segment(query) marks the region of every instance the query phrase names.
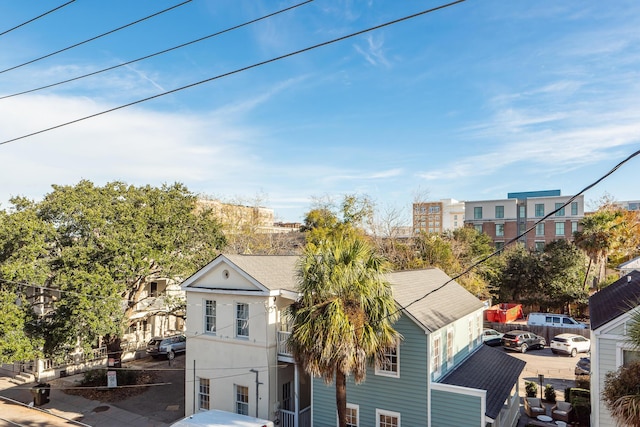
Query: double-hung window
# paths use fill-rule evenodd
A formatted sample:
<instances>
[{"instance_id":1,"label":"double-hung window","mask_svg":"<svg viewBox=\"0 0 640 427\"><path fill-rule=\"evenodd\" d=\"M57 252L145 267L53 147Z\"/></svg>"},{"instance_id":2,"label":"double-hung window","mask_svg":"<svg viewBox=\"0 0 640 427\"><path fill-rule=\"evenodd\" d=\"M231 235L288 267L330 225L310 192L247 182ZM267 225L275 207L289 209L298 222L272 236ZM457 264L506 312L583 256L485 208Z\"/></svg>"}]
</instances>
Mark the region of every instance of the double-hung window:
<instances>
[{"instance_id":1,"label":"double-hung window","mask_svg":"<svg viewBox=\"0 0 640 427\"><path fill-rule=\"evenodd\" d=\"M481 234L483 231L482 224L474 224L474 228L476 231L477 232Z\"/></svg>"},{"instance_id":2,"label":"double-hung window","mask_svg":"<svg viewBox=\"0 0 640 427\"><path fill-rule=\"evenodd\" d=\"M244 303L236 303L236 337L247 338L249 337L249 308L248 304Z\"/></svg>"},{"instance_id":3,"label":"double-hung window","mask_svg":"<svg viewBox=\"0 0 640 427\"><path fill-rule=\"evenodd\" d=\"M383 359L378 367L376 368L375 373L377 375L381 375L395 377L399 377L399 344L397 341L394 345L386 348L384 352Z\"/></svg>"},{"instance_id":4,"label":"double-hung window","mask_svg":"<svg viewBox=\"0 0 640 427\"><path fill-rule=\"evenodd\" d=\"M210 380L206 378L199 378L198 405L199 410L210 410Z\"/></svg>"},{"instance_id":5,"label":"double-hung window","mask_svg":"<svg viewBox=\"0 0 640 427\"><path fill-rule=\"evenodd\" d=\"M235 391L236 413L243 415L248 415L249 411L249 392L248 387L239 385L235 385Z\"/></svg>"},{"instance_id":6,"label":"double-hung window","mask_svg":"<svg viewBox=\"0 0 640 427\"><path fill-rule=\"evenodd\" d=\"M565 210L563 206L563 203L555 203L555 210L557 210L557 213L556 211L555 216L565 216Z\"/></svg>"},{"instance_id":7,"label":"double-hung window","mask_svg":"<svg viewBox=\"0 0 640 427\"><path fill-rule=\"evenodd\" d=\"M495 206L495 218L498 219L504 218L504 206Z\"/></svg>"},{"instance_id":8,"label":"double-hung window","mask_svg":"<svg viewBox=\"0 0 640 427\"><path fill-rule=\"evenodd\" d=\"M212 300L205 300L205 306L204 327L205 333L216 333L216 301Z\"/></svg>"},{"instance_id":9,"label":"double-hung window","mask_svg":"<svg viewBox=\"0 0 640 427\"><path fill-rule=\"evenodd\" d=\"M504 236L504 224L495 224L495 228L496 236Z\"/></svg>"},{"instance_id":10,"label":"double-hung window","mask_svg":"<svg viewBox=\"0 0 640 427\"><path fill-rule=\"evenodd\" d=\"M440 336L435 336L432 341L432 351L431 358L432 372L437 375L439 375L441 368L441 340Z\"/></svg>"},{"instance_id":11,"label":"double-hung window","mask_svg":"<svg viewBox=\"0 0 640 427\"><path fill-rule=\"evenodd\" d=\"M544 215L544 204L535 204L535 216L538 217L543 217Z\"/></svg>"},{"instance_id":12,"label":"double-hung window","mask_svg":"<svg viewBox=\"0 0 640 427\"><path fill-rule=\"evenodd\" d=\"M454 353L454 329L450 327L447 331L446 355L447 359L447 369L451 369L449 368L453 365Z\"/></svg>"},{"instance_id":13,"label":"double-hung window","mask_svg":"<svg viewBox=\"0 0 640 427\"><path fill-rule=\"evenodd\" d=\"M577 216L578 214L578 202L571 202L571 215L573 216Z\"/></svg>"},{"instance_id":14,"label":"double-hung window","mask_svg":"<svg viewBox=\"0 0 640 427\"><path fill-rule=\"evenodd\" d=\"M536 224L535 233L536 236L544 236L545 230L544 223L538 223L540 224Z\"/></svg>"},{"instance_id":15,"label":"double-hung window","mask_svg":"<svg viewBox=\"0 0 640 427\"><path fill-rule=\"evenodd\" d=\"M400 420L400 413L378 409L376 409L376 427L401 427Z\"/></svg>"},{"instance_id":16,"label":"double-hung window","mask_svg":"<svg viewBox=\"0 0 640 427\"><path fill-rule=\"evenodd\" d=\"M555 225L555 232L556 236L564 236L565 234L565 223L563 222L556 222Z\"/></svg>"},{"instance_id":17,"label":"double-hung window","mask_svg":"<svg viewBox=\"0 0 640 427\"><path fill-rule=\"evenodd\" d=\"M346 427L359 427L359 405L355 405L353 404L347 403L346 414ZM338 423L335 424L338 425Z\"/></svg>"}]
</instances>

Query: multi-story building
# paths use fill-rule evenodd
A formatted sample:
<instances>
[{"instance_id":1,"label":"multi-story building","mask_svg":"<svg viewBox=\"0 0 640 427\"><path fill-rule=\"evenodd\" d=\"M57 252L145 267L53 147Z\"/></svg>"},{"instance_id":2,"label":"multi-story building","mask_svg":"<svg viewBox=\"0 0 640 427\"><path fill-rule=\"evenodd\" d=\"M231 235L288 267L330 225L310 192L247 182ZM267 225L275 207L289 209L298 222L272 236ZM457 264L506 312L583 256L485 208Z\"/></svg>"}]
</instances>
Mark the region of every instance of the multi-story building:
<instances>
[{"instance_id":1,"label":"multi-story building","mask_svg":"<svg viewBox=\"0 0 640 427\"><path fill-rule=\"evenodd\" d=\"M562 196L560 190L508 193L507 199L474 201L465 202L465 225L484 233L491 237L497 249L501 249L507 243L517 238L522 244L531 249L542 250L546 244L559 239L571 239L574 232L578 230L580 221L584 216L584 198L582 194L566 205L573 196Z\"/></svg>"},{"instance_id":2,"label":"multi-story building","mask_svg":"<svg viewBox=\"0 0 640 427\"><path fill-rule=\"evenodd\" d=\"M442 199L439 201L413 203L413 229L416 234L421 232L434 233L440 233L462 227L464 224L465 203L454 199Z\"/></svg>"}]
</instances>

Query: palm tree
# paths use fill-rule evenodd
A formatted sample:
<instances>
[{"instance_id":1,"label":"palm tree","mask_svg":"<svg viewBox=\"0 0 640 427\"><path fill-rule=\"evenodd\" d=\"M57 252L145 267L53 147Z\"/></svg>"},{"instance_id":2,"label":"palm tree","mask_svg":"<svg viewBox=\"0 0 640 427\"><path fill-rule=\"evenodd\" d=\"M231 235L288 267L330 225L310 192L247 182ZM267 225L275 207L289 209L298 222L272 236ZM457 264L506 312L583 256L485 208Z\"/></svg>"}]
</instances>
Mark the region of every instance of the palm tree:
<instances>
[{"instance_id":1,"label":"palm tree","mask_svg":"<svg viewBox=\"0 0 640 427\"><path fill-rule=\"evenodd\" d=\"M385 279L387 264L360 235L334 233L322 241L308 244L298 264L300 299L290 307L288 313L293 319L292 333L288 342L296 361L311 375L323 378L327 384L335 381L339 427L346 427L346 375L353 375L357 384L365 379L367 365L385 363L384 351L396 345L400 335L391 326L399 316L392 294L391 286Z\"/></svg>"},{"instance_id":2,"label":"palm tree","mask_svg":"<svg viewBox=\"0 0 640 427\"><path fill-rule=\"evenodd\" d=\"M593 214L585 217L581 220L582 230L574 232L574 243L587 254L589 258L589 262L585 276L585 285L592 263L599 265L598 284L603 281L608 254L612 250L616 240L616 228L619 222L618 219L621 215L620 211L606 207Z\"/></svg>"}]
</instances>

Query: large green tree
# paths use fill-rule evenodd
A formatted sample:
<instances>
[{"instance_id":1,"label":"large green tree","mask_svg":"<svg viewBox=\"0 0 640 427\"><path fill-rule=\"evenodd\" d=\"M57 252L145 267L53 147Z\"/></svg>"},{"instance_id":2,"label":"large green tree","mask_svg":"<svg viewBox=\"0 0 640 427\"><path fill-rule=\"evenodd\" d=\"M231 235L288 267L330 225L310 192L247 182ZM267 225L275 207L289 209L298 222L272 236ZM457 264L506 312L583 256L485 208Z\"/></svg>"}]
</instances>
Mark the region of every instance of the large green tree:
<instances>
[{"instance_id":1,"label":"large green tree","mask_svg":"<svg viewBox=\"0 0 640 427\"><path fill-rule=\"evenodd\" d=\"M108 183L101 187L84 180L73 186L57 186L38 203L19 198L13 200L14 207L4 214L4 222L26 230L34 230L31 234L12 232L6 227L0 228L3 251L0 260L0 278L31 283L31 289L43 287L54 301L50 315L40 318L36 330L45 341L44 350L46 355L61 354L75 346L77 339L86 348L95 343L97 338L106 335L119 336L151 280L158 278L180 279L190 275L215 256L225 242L219 224L209 209L197 207L197 198L181 184L136 187L120 182Z\"/></svg>"},{"instance_id":2,"label":"large green tree","mask_svg":"<svg viewBox=\"0 0 640 427\"><path fill-rule=\"evenodd\" d=\"M338 427L346 427L346 376L353 375L357 384L365 379L366 366L385 363L384 352L396 345L399 335L392 326L398 315L390 284L386 280L387 264L362 237L352 234L333 234L328 238L316 243L308 243L298 266L300 299L288 309L294 323L289 343L295 358L310 375L322 377L327 383L335 381Z\"/></svg>"}]
</instances>

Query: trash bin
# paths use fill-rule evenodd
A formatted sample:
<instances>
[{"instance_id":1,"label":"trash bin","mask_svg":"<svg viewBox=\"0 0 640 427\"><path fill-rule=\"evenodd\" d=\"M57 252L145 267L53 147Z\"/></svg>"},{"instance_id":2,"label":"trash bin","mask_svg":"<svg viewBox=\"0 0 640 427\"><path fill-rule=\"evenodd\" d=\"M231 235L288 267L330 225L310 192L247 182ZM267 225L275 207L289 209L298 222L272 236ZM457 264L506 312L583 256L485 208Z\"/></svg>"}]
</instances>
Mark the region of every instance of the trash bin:
<instances>
[{"instance_id":1,"label":"trash bin","mask_svg":"<svg viewBox=\"0 0 640 427\"><path fill-rule=\"evenodd\" d=\"M50 388L51 388L50 384L46 383L40 383L30 389L33 396L35 406L39 406L44 404L49 403Z\"/></svg>"}]
</instances>

